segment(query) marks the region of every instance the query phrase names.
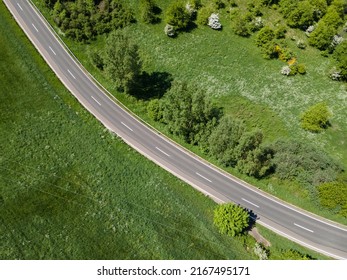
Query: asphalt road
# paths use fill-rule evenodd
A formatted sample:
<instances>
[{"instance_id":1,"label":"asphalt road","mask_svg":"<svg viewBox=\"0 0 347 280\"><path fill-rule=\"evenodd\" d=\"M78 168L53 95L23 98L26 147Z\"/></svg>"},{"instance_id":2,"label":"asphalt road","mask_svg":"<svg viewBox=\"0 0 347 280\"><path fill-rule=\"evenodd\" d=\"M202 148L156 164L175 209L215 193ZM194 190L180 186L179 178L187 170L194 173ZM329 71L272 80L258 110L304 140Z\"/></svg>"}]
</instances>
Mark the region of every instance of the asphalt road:
<instances>
[{"instance_id":1,"label":"asphalt road","mask_svg":"<svg viewBox=\"0 0 347 280\"><path fill-rule=\"evenodd\" d=\"M20 26L49 65L63 83L86 109L91 113L106 127L118 135L128 144L139 152L165 169L175 175L218 202L233 201L253 211L257 216L257 222L286 237L309 248L337 259L347 259L347 227L332 222L285 203L225 173L193 155L161 135L138 120L113 101L78 63L66 49L40 14L27 0L3 0Z\"/></svg>"}]
</instances>

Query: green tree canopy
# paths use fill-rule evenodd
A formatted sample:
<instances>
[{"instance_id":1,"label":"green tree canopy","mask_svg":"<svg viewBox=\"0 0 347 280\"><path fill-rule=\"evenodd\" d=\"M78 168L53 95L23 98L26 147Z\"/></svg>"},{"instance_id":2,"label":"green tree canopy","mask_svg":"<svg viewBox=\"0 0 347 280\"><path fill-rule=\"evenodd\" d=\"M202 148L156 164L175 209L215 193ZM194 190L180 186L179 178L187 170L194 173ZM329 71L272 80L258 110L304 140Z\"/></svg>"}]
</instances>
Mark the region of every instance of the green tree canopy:
<instances>
[{"instance_id":1,"label":"green tree canopy","mask_svg":"<svg viewBox=\"0 0 347 280\"><path fill-rule=\"evenodd\" d=\"M204 146L207 142L207 138L211 133L212 129L216 126L221 113L219 109L214 106L209 98L202 89L193 85L189 85L184 82L174 82L170 90L164 95L163 106L163 122L165 122L170 132L182 137L186 142L194 144L199 144Z\"/></svg>"},{"instance_id":2,"label":"green tree canopy","mask_svg":"<svg viewBox=\"0 0 347 280\"><path fill-rule=\"evenodd\" d=\"M214 223L217 228L221 234L226 234L233 237L234 236L242 234L250 225L250 213L240 206L233 203L222 204L217 206L214 211Z\"/></svg>"},{"instance_id":3,"label":"green tree canopy","mask_svg":"<svg viewBox=\"0 0 347 280\"><path fill-rule=\"evenodd\" d=\"M314 105L310 107L302 114L300 118L301 122L301 127L306 130L313 132L319 132L321 131L328 126L329 122L329 120L332 114L330 112L327 106L324 102L322 102Z\"/></svg>"},{"instance_id":4,"label":"green tree canopy","mask_svg":"<svg viewBox=\"0 0 347 280\"><path fill-rule=\"evenodd\" d=\"M107 39L105 53L105 71L108 76L111 80L115 82L117 88L128 93L134 94L139 81L142 70L142 63L139 54L137 45L131 42L131 41L123 32L119 31L111 32Z\"/></svg>"},{"instance_id":5,"label":"green tree canopy","mask_svg":"<svg viewBox=\"0 0 347 280\"><path fill-rule=\"evenodd\" d=\"M334 57L336 60L338 64L338 68L342 77L342 79L347 80L347 40L344 40L342 43L337 46L334 52Z\"/></svg>"},{"instance_id":6,"label":"green tree canopy","mask_svg":"<svg viewBox=\"0 0 347 280\"><path fill-rule=\"evenodd\" d=\"M191 16L187 9L186 8L184 3L180 1L173 1L168 8L166 12L165 19L166 23L178 29L186 29L189 24L191 20Z\"/></svg>"}]
</instances>

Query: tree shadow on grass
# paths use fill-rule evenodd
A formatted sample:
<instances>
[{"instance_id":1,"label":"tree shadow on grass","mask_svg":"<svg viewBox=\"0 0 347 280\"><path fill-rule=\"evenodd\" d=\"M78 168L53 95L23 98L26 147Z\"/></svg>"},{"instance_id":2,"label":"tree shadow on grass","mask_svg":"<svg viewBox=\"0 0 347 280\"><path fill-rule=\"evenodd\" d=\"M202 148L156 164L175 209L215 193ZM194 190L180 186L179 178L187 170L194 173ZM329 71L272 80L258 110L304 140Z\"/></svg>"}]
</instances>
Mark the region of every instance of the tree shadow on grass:
<instances>
[{"instance_id":1,"label":"tree shadow on grass","mask_svg":"<svg viewBox=\"0 0 347 280\"><path fill-rule=\"evenodd\" d=\"M140 87L138 91L137 98L147 100L153 98L160 98L164 95L166 91L170 89L172 84L173 78L171 74L166 72L154 72L150 74L146 72L143 72L140 78Z\"/></svg>"}]
</instances>

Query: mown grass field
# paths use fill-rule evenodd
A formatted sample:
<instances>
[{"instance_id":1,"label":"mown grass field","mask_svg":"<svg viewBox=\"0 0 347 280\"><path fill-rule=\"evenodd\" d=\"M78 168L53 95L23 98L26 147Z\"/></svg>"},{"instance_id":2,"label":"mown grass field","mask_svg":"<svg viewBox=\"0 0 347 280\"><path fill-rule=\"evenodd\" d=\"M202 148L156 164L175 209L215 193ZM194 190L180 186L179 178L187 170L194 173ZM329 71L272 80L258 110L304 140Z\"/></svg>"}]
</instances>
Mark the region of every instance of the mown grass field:
<instances>
[{"instance_id":1,"label":"mown grass field","mask_svg":"<svg viewBox=\"0 0 347 280\"><path fill-rule=\"evenodd\" d=\"M307 74L303 76L288 77L280 74L280 69L286 64L278 60L266 60L262 58L260 49L255 46L255 37L243 38L236 35L232 30L228 12L222 10L221 15L222 31L215 31L207 27L198 26L187 33L181 33L176 39L168 38L163 31L165 22L149 26L140 21L126 29L126 33L139 45L146 72L161 72L170 74L174 79L187 81L203 88L213 97L214 102L224 108L224 113L243 119L250 129L258 127L264 132L266 143L282 138L290 139L294 141L301 140L308 142L323 150L337 160L345 171L347 168L347 144L346 140L347 130L347 98L347 88L345 84L333 81L327 76L333 65L332 60L321 56L319 51L311 47L301 50L289 39L294 36L304 39L305 34L296 30L290 30L287 35L287 42L299 62L307 65ZM231 173L278 197L305 209L347 225L346 218L338 216L321 207L317 200L311 198L308 190L293 182L284 182L273 178L259 181L243 175L232 169L226 169ZM146 101L115 92L115 85L105 78L90 62L90 53L94 51L102 52L106 35L88 44L78 44L66 38L64 40L89 71L122 102L138 115L166 134L166 128L161 124L151 121L147 115ZM326 101L333 115L330 129L315 135L300 128L300 114L310 106L320 101ZM212 162L218 164L214 159L205 155L196 147L185 144L180 138L169 135L177 142ZM280 18L277 12L272 11L264 16L265 21L273 22ZM43 6L42 1L35 0L39 7L50 21L49 11ZM164 12L170 1L158 0L156 2ZM138 14L137 0L127 1Z\"/></svg>"},{"instance_id":2,"label":"mown grass field","mask_svg":"<svg viewBox=\"0 0 347 280\"><path fill-rule=\"evenodd\" d=\"M0 259L251 259L255 257L247 246L255 243L250 237L232 239L219 234L212 224L215 203L142 157L105 129L83 109L57 79L10 16L2 2L0 8L0 46L2 50L0 57L0 119ZM281 250L291 248L319 259L326 258L269 232L266 236L273 246L272 255L281 256Z\"/></svg>"}]
</instances>

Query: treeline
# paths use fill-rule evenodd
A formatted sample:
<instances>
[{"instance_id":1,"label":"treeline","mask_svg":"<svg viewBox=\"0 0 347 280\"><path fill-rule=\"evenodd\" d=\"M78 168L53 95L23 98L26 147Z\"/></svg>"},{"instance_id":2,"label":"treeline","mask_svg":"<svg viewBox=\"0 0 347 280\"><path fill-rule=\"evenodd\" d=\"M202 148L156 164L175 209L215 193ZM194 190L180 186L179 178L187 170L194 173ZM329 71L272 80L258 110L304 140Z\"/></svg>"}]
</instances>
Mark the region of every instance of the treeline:
<instances>
[{"instance_id":1,"label":"treeline","mask_svg":"<svg viewBox=\"0 0 347 280\"><path fill-rule=\"evenodd\" d=\"M57 25L64 33L68 37L80 42L87 42L99 35L111 32L110 31L122 28L136 21L134 13L129 7L126 1L118 0L78 0L74 1L58 0L45 0L47 6L52 9L52 15L53 19Z\"/></svg>"}]
</instances>

